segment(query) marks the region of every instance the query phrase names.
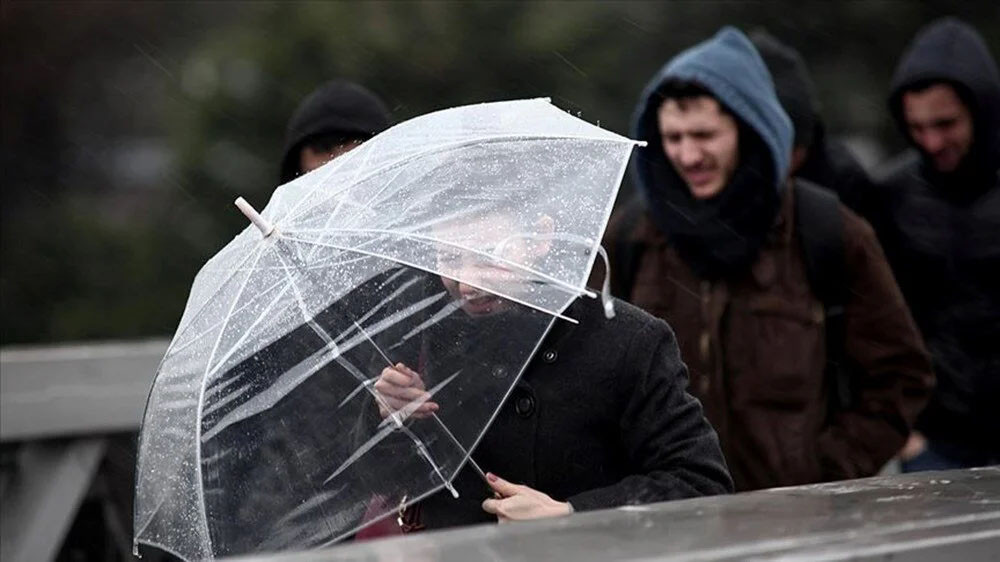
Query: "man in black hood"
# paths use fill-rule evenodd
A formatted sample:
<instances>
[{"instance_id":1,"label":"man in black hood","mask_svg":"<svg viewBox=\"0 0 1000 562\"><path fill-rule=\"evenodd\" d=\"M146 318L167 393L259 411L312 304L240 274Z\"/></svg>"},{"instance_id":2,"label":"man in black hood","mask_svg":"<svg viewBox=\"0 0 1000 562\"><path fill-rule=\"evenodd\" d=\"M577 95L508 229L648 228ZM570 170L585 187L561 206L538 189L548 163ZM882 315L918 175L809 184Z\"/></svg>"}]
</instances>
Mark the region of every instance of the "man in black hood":
<instances>
[{"instance_id":1,"label":"man in black hood","mask_svg":"<svg viewBox=\"0 0 1000 562\"><path fill-rule=\"evenodd\" d=\"M814 85L802 56L796 50L760 28L749 35L771 74L779 100L792 122L794 133L790 175L802 178L835 192L843 204L866 219L871 220L869 204L872 188L871 181L866 171L843 143L828 138L819 112L820 108Z\"/></svg>"},{"instance_id":2,"label":"man in black hood","mask_svg":"<svg viewBox=\"0 0 1000 562\"><path fill-rule=\"evenodd\" d=\"M932 355L939 383L933 398L917 424L922 434L912 436L902 454L906 470L975 466L1000 462L1000 346L1000 181L1000 73L981 36L970 26L954 18L943 18L921 29L901 58L893 79L888 107L913 148L885 165L877 176L880 219L875 221L892 267Z\"/></svg>"},{"instance_id":3,"label":"man in black hood","mask_svg":"<svg viewBox=\"0 0 1000 562\"><path fill-rule=\"evenodd\" d=\"M280 183L285 183L324 164L335 157L348 151L382 131L389 126L388 112L383 102L374 94L358 84L341 80L332 80L321 86L304 99L296 109L288 124L280 172Z\"/></svg>"}]
</instances>

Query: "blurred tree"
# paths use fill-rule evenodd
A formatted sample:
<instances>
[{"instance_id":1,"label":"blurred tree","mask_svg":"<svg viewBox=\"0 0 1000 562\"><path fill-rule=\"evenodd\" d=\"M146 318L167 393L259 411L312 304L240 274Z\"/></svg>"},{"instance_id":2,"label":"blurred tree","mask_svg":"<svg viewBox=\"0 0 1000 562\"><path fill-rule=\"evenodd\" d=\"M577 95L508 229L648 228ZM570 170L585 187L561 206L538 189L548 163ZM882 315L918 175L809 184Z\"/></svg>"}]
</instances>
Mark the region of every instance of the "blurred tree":
<instances>
[{"instance_id":1,"label":"blurred tree","mask_svg":"<svg viewBox=\"0 0 1000 562\"><path fill-rule=\"evenodd\" d=\"M285 123L297 103L316 86L333 76L356 80L383 96L397 121L443 107L499 99L548 96L562 108L624 134L633 105L645 81L672 55L729 23L749 30L760 25L802 51L814 75L831 132L864 136L891 150L902 146L885 113L884 94L898 54L920 26L941 15L956 14L978 26L996 54L1000 47L1000 16L990 3L931 0L923 2L877 1L843 3L789 0L768 2L450 2L2 3L0 30L4 35L2 131L3 192L0 300L2 343L164 335L174 330L197 267L247 224L231 203L240 194L261 208L275 186Z\"/></svg>"}]
</instances>

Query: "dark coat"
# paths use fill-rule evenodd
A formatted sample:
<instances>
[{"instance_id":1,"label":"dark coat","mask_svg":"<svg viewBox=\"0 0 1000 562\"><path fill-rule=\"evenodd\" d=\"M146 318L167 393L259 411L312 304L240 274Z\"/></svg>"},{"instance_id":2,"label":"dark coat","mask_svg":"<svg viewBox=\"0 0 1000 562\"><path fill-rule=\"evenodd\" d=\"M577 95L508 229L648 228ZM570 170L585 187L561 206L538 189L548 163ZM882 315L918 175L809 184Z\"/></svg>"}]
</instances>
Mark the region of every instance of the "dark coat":
<instances>
[{"instance_id":1,"label":"dark coat","mask_svg":"<svg viewBox=\"0 0 1000 562\"><path fill-rule=\"evenodd\" d=\"M912 150L888 163L876 174L879 218L873 221L904 295L932 355L938 385L930 404L918 422L918 428L932 439L953 443L993 456L1000 455L1000 272L1000 78L996 64L974 29L950 18L934 23L919 34L898 65L890 104L898 120L900 95L910 84L941 79L954 85L972 110L976 134L972 150L955 173L941 175L917 152Z\"/></svg>"},{"instance_id":2,"label":"dark coat","mask_svg":"<svg viewBox=\"0 0 1000 562\"><path fill-rule=\"evenodd\" d=\"M616 302L617 317L606 320L598 301L578 301L565 314L580 321L578 326L560 320L544 341L472 456L482 468L513 482L524 484L546 493L560 501L568 501L579 511L726 493L733 488L715 433L704 417L699 402L686 392L687 374L670 327L627 303ZM482 511L481 502L492 494L473 469L465 467L453 481L460 498L440 492L420 502L420 523L431 529L494 521L495 517Z\"/></svg>"},{"instance_id":3,"label":"dark coat","mask_svg":"<svg viewBox=\"0 0 1000 562\"><path fill-rule=\"evenodd\" d=\"M753 265L744 272L712 283L696 275L647 215L631 228L614 223L609 231L622 232L643 249L628 299L657 316L669 320L690 370L692 392L704 403L707 416L717 430L738 491L874 475L905 442L910 426L929 395L933 380L928 357L870 226L843 206L846 265L851 286L846 311L846 355L859 364L864 375L855 381L856 399L852 410L829 411L831 385L824 375L824 313L822 304L810 287L793 218L795 192L787 189L778 218ZM613 268L619 264L612 253Z\"/></svg>"},{"instance_id":4,"label":"dark coat","mask_svg":"<svg viewBox=\"0 0 1000 562\"><path fill-rule=\"evenodd\" d=\"M870 220L871 181L866 171L843 143L828 137L820 115L820 105L811 76L801 55L792 47L783 43L765 31L757 30L750 37L771 73L778 98L791 119L794 129L794 146L807 148L806 159L795 172L796 176L833 191L846 206L866 219Z\"/></svg>"},{"instance_id":5,"label":"dark coat","mask_svg":"<svg viewBox=\"0 0 1000 562\"><path fill-rule=\"evenodd\" d=\"M845 314L845 356L859 364L863 373L853 385L856 396L851 407L829 412L831 381L825 380L825 309L809 284L794 215L794 194L787 179L793 125L780 107L767 70L753 46L736 31L727 30L677 56L649 83L637 110L633 136L648 143L635 160L635 177L646 204L645 215L637 222L620 213L609 227L612 268L629 267L632 260L619 260L613 253L620 247L638 248L638 261L626 299L671 323L691 373L693 393L704 403L708 418L717 429L737 488L743 490L873 475L900 448L933 383L928 357L870 226L841 206L846 277L850 284ZM740 124L739 165L722 192L709 200L695 200L664 155L656 119L658 82L678 78L697 81L709 91ZM724 258L728 247L741 259L716 259L727 267L710 270L703 264L712 253ZM773 196L773 204L750 205L733 202L759 200ZM762 145L770 158L759 158Z\"/></svg>"},{"instance_id":6,"label":"dark coat","mask_svg":"<svg viewBox=\"0 0 1000 562\"><path fill-rule=\"evenodd\" d=\"M822 126L817 125L813 142L805 160L797 171L796 176L833 191L844 205L870 222L873 220L872 202L874 189L871 178L857 159L843 143L827 137Z\"/></svg>"}]
</instances>

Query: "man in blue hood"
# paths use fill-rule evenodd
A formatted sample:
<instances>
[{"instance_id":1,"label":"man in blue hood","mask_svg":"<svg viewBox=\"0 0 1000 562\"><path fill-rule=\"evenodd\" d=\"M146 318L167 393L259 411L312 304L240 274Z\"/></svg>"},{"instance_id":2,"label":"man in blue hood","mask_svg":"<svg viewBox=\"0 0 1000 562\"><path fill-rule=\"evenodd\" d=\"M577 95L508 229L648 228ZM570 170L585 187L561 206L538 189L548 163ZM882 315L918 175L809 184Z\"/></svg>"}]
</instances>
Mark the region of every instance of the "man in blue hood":
<instances>
[{"instance_id":1,"label":"man in blue hood","mask_svg":"<svg viewBox=\"0 0 1000 562\"><path fill-rule=\"evenodd\" d=\"M912 148L885 165L878 173L878 209L882 216L874 222L896 276L930 350L939 383L933 398L917 424L918 431L903 452L905 470L957 468L1000 462L1000 264L1000 72L981 36L970 26L954 18L943 18L921 29L900 60L893 79L888 106Z\"/></svg>"},{"instance_id":2,"label":"man in blue hood","mask_svg":"<svg viewBox=\"0 0 1000 562\"><path fill-rule=\"evenodd\" d=\"M612 279L628 280L618 286L620 295L671 323L690 371L691 390L704 404L708 418L717 429L737 488L742 490L874 475L903 443L933 384L927 354L870 226L825 192L788 179L793 139L793 126L778 100L768 70L750 41L739 30L724 28L716 36L677 55L649 82L635 113L632 135L649 143L638 153L633 172L644 203L638 212L619 213L611 227ZM832 256L842 262L828 269L842 272L843 311L826 307L807 259ZM843 251L821 255L804 252L806 234L818 231L808 222L817 217L834 224ZM848 399L838 400L825 357L840 358L851 365ZM842 318L841 350L828 348L827 318ZM823 203L826 213L806 217L795 200Z\"/></svg>"}]
</instances>

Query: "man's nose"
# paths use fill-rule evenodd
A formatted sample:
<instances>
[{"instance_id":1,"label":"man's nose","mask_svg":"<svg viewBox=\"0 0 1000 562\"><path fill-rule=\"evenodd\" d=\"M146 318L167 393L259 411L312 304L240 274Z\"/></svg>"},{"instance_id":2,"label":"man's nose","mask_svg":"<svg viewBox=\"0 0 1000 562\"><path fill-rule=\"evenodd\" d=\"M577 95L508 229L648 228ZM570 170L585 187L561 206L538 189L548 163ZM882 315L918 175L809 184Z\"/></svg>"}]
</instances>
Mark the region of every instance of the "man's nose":
<instances>
[{"instance_id":1,"label":"man's nose","mask_svg":"<svg viewBox=\"0 0 1000 562\"><path fill-rule=\"evenodd\" d=\"M679 162L682 167L690 167L695 166L701 162L702 158L702 151L695 141L685 139L681 141L679 148Z\"/></svg>"},{"instance_id":2,"label":"man's nose","mask_svg":"<svg viewBox=\"0 0 1000 562\"><path fill-rule=\"evenodd\" d=\"M919 139L918 139L924 150L929 153L934 153L940 151L946 144L944 135L935 131L928 131L923 133Z\"/></svg>"}]
</instances>

